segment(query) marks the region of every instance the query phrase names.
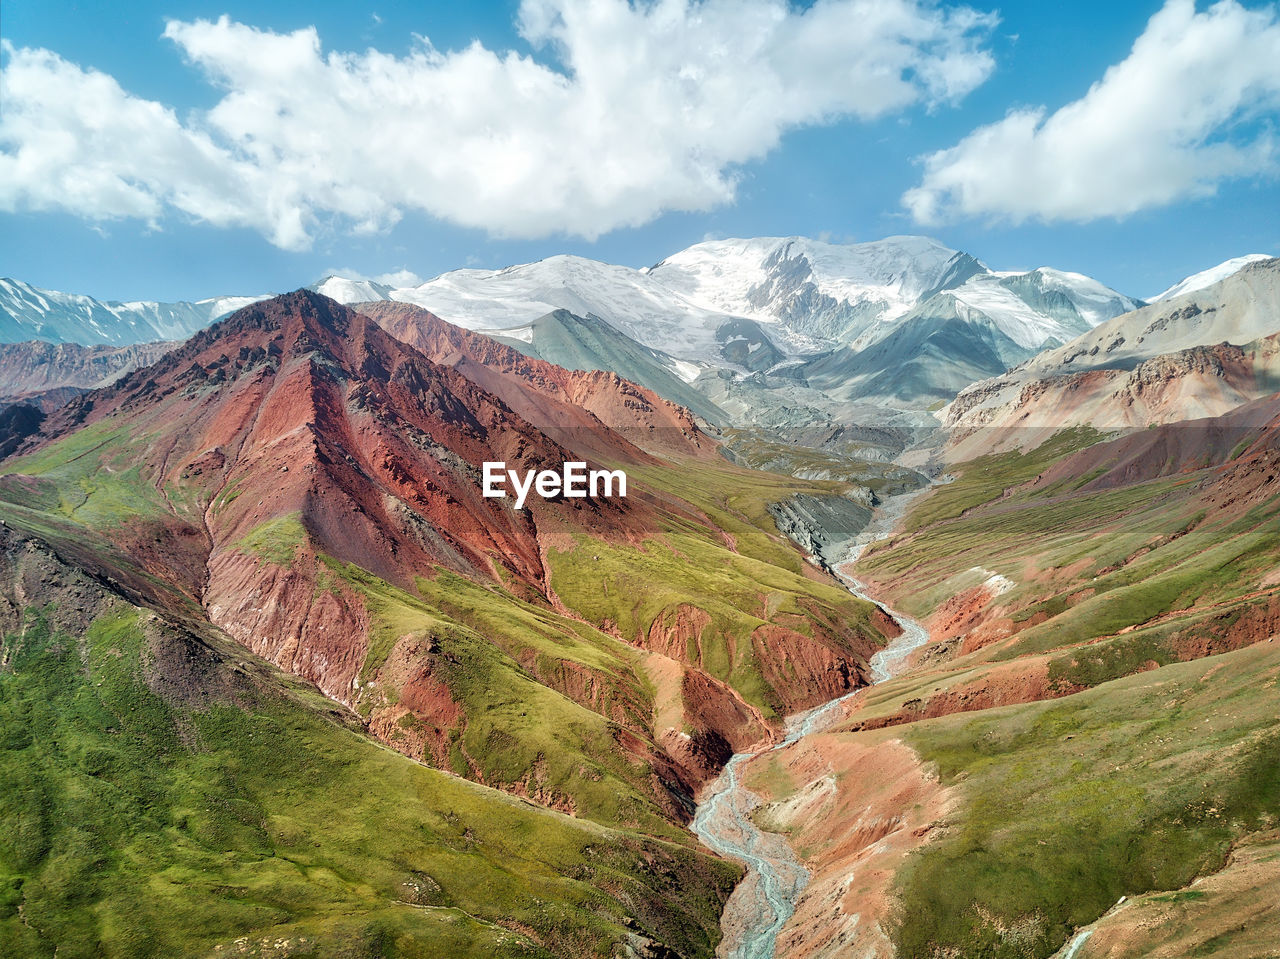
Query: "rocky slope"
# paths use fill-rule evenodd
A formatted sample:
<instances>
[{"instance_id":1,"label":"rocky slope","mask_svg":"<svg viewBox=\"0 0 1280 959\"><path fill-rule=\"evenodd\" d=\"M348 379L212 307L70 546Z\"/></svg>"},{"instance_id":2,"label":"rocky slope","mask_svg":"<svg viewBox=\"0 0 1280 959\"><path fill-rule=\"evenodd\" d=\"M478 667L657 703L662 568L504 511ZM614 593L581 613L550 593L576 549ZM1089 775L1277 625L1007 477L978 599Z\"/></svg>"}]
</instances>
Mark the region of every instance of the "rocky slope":
<instances>
[{"instance_id":1,"label":"rocky slope","mask_svg":"<svg viewBox=\"0 0 1280 959\"><path fill-rule=\"evenodd\" d=\"M953 458L966 459L986 451L1038 445L1055 429L1083 423L1105 428L1139 427L1218 414L1277 389L1276 331L1280 326L1280 259L1255 260L1214 285L1120 316L1057 349L1046 351L1002 376L978 382L963 390L945 410L945 424L953 431Z\"/></svg>"},{"instance_id":2,"label":"rocky slope","mask_svg":"<svg viewBox=\"0 0 1280 959\"><path fill-rule=\"evenodd\" d=\"M697 428L689 412L643 386L629 381L610 371L596 368L581 369L533 357L495 339L459 328L410 303L370 302L356 307L398 338L420 350L432 360L451 367L504 400L524 418L544 430L558 431L558 436L570 445L594 442L590 434L602 424L641 446L674 455L706 455L713 446Z\"/></svg>"},{"instance_id":3,"label":"rocky slope","mask_svg":"<svg viewBox=\"0 0 1280 959\"><path fill-rule=\"evenodd\" d=\"M720 462L686 412L611 374L569 372L437 321L414 327L445 364L392 337L373 321L317 294L299 292L244 309L145 367L55 413L0 478L0 500L76 523L126 552L143 571L243 645L359 713L372 734L416 759L608 825L638 825L661 834L688 815L689 796L733 747L772 734L778 714L854 686L883 632L872 612L814 573L781 541L757 496L784 497L800 488L756 490L744 471ZM581 456L632 472L627 498L532 498L522 507L480 495L480 463L499 458L515 469L553 468ZM677 490L689 467L672 467L625 438L622 428L642 437L663 433L666 454L699 461L697 484Z\"/></svg>"},{"instance_id":4,"label":"rocky slope","mask_svg":"<svg viewBox=\"0 0 1280 959\"><path fill-rule=\"evenodd\" d=\"M723 422L726 415L692 384L704 366L675 359L670 355L637 342L597 317L576 315L564 310L556 310L521 328L492 332L493 337L526 354L572 370L613 372L682 406L711 423ZM735 350L730 343L725 357L737 363L730 355ZM724 340L727 336L722 326L716 335Z\"/></svg>"},{"instance_id":5,"label":"rocky slope","mask_svg":"<svg viewBox=\"0 0 1280 959\"><path fill-rule=\"evenodd\" d=\"M72 343L56 343L34 340L29 342L0 344L0 401L35 401L49 413L79 392L103 386L133 369L151 364L173 347L173 343L144 343L120 347L104 346L87 347Z\"/></svg>"}]
</instances>

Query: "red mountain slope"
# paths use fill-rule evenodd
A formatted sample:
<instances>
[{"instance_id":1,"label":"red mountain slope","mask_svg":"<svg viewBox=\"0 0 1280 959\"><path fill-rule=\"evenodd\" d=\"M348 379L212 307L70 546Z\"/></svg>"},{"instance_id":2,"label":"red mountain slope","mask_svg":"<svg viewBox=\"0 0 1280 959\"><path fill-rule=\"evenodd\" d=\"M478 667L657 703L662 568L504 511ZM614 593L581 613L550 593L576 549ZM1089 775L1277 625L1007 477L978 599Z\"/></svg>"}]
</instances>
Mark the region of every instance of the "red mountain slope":
<instances>
[{"instance_id":1,"label":"red mountain slope","mask_svg":"<svg viewBox=\"0 0 1280 959\"><path fill-rule=\"evenodd\" d=\"M499 396L521 415L572 449L601 456L592 433L604 425L646 451L667 457L715 456L715 445L699 431L689 411L616 374L599 371L571 371L539 359L532 358L491 338L458 327L413 304L385 301L360 304L358 309L378 322L393 335L416 348L435 361L454 368L473 381Z\"/></svg>"},{"instance_id":2,"label":"red mountain slope","mask_svg":"<svg viewBox=\"0 0 1280 959\"><path fill-rule=\"evenodd\" d=\"M706 442L681 410L650 397L629 408L630 385L604 374L572 374L541 362L502 373L463 356L457 368L438 364L359 314L319 295L301 291L249 307L196 336L157 362L60 410L0 479L0 498L11 504L35 501L110 541L117 554L169 588L194 600L207 618L252 651L307 680L364 717L371 733L411 756L563 809L582 810L606 821L649 822L656 811L678 820L694 784L718 766L717 750L661 749L673 730L695 743L744 743L770 732L768 710L849 688L883 631L847 593L795 572L792 552L774 567L754 526L732 535L679 494L634 482L627 499L530 498L524 508L482 495L480 465L501 458L514 470L558 469L565 460L638 464L660 477L667 468L575 404L574 397L613 399L616 419L683 434L685 453L698 456ZM662 670L639 647L671 610L644 597L658 589L711 610L667 690ZM551 587L551 554L570 606ZM755 542L750 558L736 552L738 535ZM464 375L462 368L502 389L501 397ZM782 635L759 651L747 637ZM623 614L635 621L624 637L616 625ZM546 419L546 429L534 427L520 410ZM752 704L726 709L745 689Z\"/></svg>"}]
</instances>

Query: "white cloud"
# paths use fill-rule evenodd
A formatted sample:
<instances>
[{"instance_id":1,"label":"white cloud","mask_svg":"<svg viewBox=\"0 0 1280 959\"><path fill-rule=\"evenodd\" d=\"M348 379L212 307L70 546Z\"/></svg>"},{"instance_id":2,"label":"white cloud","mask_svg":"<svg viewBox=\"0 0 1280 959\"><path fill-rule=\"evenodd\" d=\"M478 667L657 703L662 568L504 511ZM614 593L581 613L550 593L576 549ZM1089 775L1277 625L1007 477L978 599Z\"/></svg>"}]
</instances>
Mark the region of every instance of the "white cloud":
<instances>
[{"instance_id":1,"label":"white cloud","mask_svg":"<svg viewBox=\"0 0 1280 959\"><path fill-rule=\"evenodd\" d=\"M871 119L921 104L929 108L958 99L988 78L994 63L983 45L996 19L964 7L943 8L930 0L820 0L804 11L779 0L522 0L517 24L535 55L493 52L476 43L460 51L439 52L424 39L410 55L325 52L314 28L279 35L228 20L167 23L165 34L223 93L213 109L181 120L168 107L129 95L109 76L68 63L49 51L6 48L0 145L0 209L68 209L90 218L139 217L158 223L170 208L217 225L251 226L284 248L305 248L318 228L383 231L407 211L420 211L496 235L522 237L565 233L591 237L675 210L703 210L734 200L737 166L765 155L788 129L846 118Z\"/></svg>"},{"instance_id":2,"label":"white cloud","mask_svg":"<svg viewBox=\"0 0 1280 959\"><path fill-rule=\"evenodd\" d=\"M424 281L418 274L406 268L374 275L370 275L349 267L336 267L324 271L324 276L336 276L356 281L365 282L370 281L395 288L402 288L421 285Z\"/></svg>"},{"instance_id":3,"label":"white cloud","mask_svg":"<svg viewBox=\"0 0 1280 959\"><path fill-rule=\"evenodd\" d=\"M396 271L380 274L374 278L376 282L397 288L402 288L421 285L424 281L422 277L409 269L401 269Z\"/></svg>"},{"instance_id":4,"label":"white cloud","mask_svg":"<svg viewBox=\"0 0 1280 959\"><path fill-rule=\"evenodd\" d=\"M1251 10L1228 0L1197 13L1193 0L1170 0L1150 21L1125 60L1111 67L1085 96L1048 116L1045 108L1013 110L1002 121L977 129L953 147L925 157L922 183L902 196L914 219L927 224L963 216L989 216L1011 220L1080 221L1126 215L1188 197L1211 195L1224 179L1277 173L1277 146L1264 121L1280 108L1280 23L1275 6Z\"/></svg>"}]
</instances>

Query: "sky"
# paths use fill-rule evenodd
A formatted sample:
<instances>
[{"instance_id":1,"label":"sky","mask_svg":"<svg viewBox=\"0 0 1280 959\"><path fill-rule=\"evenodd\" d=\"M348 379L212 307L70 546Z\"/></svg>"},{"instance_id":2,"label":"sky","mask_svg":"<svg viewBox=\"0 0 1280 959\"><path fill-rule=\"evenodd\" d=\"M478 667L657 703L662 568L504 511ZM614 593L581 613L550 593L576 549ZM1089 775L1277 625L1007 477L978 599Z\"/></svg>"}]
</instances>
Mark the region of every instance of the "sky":
<instances>
[{"instance_id":1,"label":"sky","mask_svg":"<svg viewBox=\"0 0 1280 959\"><path fill-rule=\"evenodd\" d=\"M407 285L459 267L498 268L565 252L641 267L707 238L801 235L847 243L906 233L928 234L1001 270L1052 266L1088 274L1132 296L1151 296L1185 276L1242 253L1280 253L1280 8L1258 2L933 2L929 0L652 0L517 0L467 3L75 2L6 0L0 8L0 275L105 299L184 299L293 290L335 272Z\"/></svg>"}]
</instances>

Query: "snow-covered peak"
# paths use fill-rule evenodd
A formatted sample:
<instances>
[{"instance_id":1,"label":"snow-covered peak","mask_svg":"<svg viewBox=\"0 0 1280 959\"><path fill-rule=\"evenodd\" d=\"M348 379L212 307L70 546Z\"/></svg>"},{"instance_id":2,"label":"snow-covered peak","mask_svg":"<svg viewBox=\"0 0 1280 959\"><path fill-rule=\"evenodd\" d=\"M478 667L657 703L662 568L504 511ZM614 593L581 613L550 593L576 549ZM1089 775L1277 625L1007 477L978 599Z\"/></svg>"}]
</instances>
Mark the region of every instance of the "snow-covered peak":
<instances>
[{"instance_id":1,"label":"snow-covered peak","mask_svg":"<svg viewBox=\"0 0 1280 959\"><path fill-rule=\"evenodd\" d=\"M359 280L335 275L331 275L312 287L314 291L344 304L385 300L391 299L392 287L370 280Z\"/></svg>"},{"instance_id":2,"label":"snow-covered peak","mask_svg":"<svg viewBox=\"0 0 1280 959\"><path fill-rule=\"evenodd\" d=\"M959 302L987 317L999 330L1024 349L1037 349L1049 341L1066 342L1090 328L1050 314L1029 304L996 276L980 275L972 278L949 293Z\"/></svg>"},{"instance_id":3,"label":"snow-covered peak","mask_svg":"<svg viewBox=\"0 0 1280 959\"><path fill-rule=\"evenodd\" d=\"M121 345L185 338L223 315L264 298L260 296L211 298L195 302L162 303L151 301L114 302L98 300L90 296L41 289L15 279L0 279L0 342L17 342L36 339L52 342L72 342L86 345L107 344Z\"/></svg>"},{"instance_id":4,"label":"snow-covered peak","mask_svg":"<svg viewBox=\"0 0 1280 959\"><path fill-rule=\"evenodd\" d=\"M1185 278L1156 296L1149 299L1152 303L1166 300L1178 296L1203 289L1234 274L1250 263L1272 258L1268 255L1255 253L1229 259L1215 266Z\"/></svg>"},{"instance_id":5,"label":"snow-covered peak","mask_svg":"<svg viewBox=\"0 0 1280 959\"><path fill-rule=\"evenodd\" d=\"M941 285L949 268L961 254L926 236L895 236L872 242L842 245L799 237L714 240L700 243L663 260L649 274L696 303L710 309L764 321L775 321L798 290L805 289L843 304L881 304L881 319L903 315L925 294Z\"/></svg>"},{"instance_id":6,"label":"snow-covered peak","mask_svg":"<svg viewBox=\"0 0 1280 959\"><path fill-rule=\"evenodd\" d=\"M580 316L596 315L641 343L689 357L700 357L716 347L713 330L725 317L697 306L642 271L571 255L561 255L530 263L494 270L463 269L446 273L415 287L392 291L391 298L420 305L447 320L470 329L503 329L522 326L537 318L560 308Z\"/></svg>"}]
</instances>

